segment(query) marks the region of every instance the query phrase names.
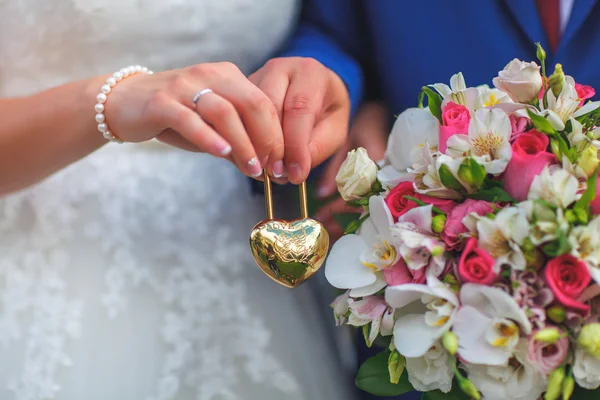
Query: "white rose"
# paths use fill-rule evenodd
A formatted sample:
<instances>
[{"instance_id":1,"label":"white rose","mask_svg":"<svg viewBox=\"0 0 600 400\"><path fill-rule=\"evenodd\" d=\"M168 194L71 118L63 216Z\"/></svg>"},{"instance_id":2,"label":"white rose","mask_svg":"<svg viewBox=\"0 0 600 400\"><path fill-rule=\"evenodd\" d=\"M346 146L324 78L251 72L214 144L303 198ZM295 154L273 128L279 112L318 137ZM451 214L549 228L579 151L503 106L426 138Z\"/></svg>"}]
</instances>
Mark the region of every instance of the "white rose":
<instances>
[{"instance_id":1,"label":"white rose","mask_svg":"<svg viewBox=\"0 0 600 400\"><path fill-rule=\"evenodd\" d=\"M468 373L468 377L481 393L486 400L504 400L508 399L519 400L537 400L546 388L546 380L538 371L535 365L532 364L528 357L527 339L521 339L516 347L515 360L520 366L509 363L499 366L493 366L469 364L466 366Z\"/></svg>"},{"instance_id":2,"label":"white rose","mask_svg":"<svg viewBox=\"0 0 600 400\"><path fill-rule=\"evenodd\" d=\"M337 188L344 200L348 201L362 197L370 191L377 178L378 166L368 156L367 152L363 147L349 152L336 177Z\"/></svg>"},{"instance_id":3,"label":"white rose","mask_svg":"<svg viewBox=\"0 0 600 400\"><path fill-rule=\"evenodd\" d=\"M527 103L536 98L542 86L542 77L540 73L540 67L534 62L527 63L515 58L505 66L503 70L499 72L498 76L492 80L495 87L507 93L513 101L521 103Z\"/></svg>"},{"instance_id":4,"label":"white rose","mask_svg":"<svg viewBox=\"0 0 600 400\"><path fill-rule=\"evenodd\" d=\"M408 375L408 379L415 389L422 392L434 390L438 389L445 393L451 390L454 373L450 364L447 352L438 341L424 356L417 358L406 358L406 367Z\"/></svg>"},{"instance_id":5,"label":"white rose","mask_svg":"<svg viewBox=\"0 0 600 400\"><path fill-rule=\"evenodd\" d=\"M575 361L573 367L573 373L576 383L583 388L590 390L594 390L600 387L600 359L597 358L578 347L575 352Z\"/></svg>"}]
</instances>

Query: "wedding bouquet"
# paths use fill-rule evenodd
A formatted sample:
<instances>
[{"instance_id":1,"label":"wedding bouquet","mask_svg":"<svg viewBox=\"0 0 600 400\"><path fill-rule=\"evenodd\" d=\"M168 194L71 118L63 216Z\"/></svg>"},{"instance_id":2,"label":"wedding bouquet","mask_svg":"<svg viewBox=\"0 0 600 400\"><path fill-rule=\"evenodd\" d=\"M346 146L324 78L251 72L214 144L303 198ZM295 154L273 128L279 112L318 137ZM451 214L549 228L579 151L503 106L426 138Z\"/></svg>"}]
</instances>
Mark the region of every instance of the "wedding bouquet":
<instances>
[{"instance_id":1,"label":"wedding bouquet","mask_svg":"<svg viewBox=\"0 0 600 400\"><path fill-rule=\"evenodd\" d=\"M346 234L333 246L324 271L330 284L345 291L332 305L337 323L361 327L368 347L378 343L385 350L363 363L356 380L359 388L380 396L392 396L416 389L427 399L470 398L532 400L600 396L589 391L600 387L600 215L598 172L600 141L600 102L585 101L594 96L593 88L579 84L558 65L549 77L545 72L545 53L538 44L539 65L514 59L493 79L494 89L487 86L467 87L461 72L451 77L450 86L439 83L424 87L418 106L399 114L389 138L385 161L376 165L361 148L349 153L336 178L341 196L351 205L364 207L363 215L347 227Z\"/></svg>"}]
</instances>

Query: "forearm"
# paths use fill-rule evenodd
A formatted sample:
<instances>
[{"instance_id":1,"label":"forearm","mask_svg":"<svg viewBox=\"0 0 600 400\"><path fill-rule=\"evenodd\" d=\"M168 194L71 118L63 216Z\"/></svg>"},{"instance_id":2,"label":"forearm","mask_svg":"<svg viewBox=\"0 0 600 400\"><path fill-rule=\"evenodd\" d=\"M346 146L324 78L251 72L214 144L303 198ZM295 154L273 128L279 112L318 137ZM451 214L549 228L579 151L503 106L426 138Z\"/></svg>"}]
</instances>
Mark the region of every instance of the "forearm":
<instances>
[{"instance_id":1,"label":"forearm","mask_svg":"<svg viewBox=\"0 0 600 400\"><path fill-rule=\"evenodd\" d=\"M94 118L93 109L95 102L95 95L105 78L100 77L88 80L71 83L26 97L0 99L0 196L21 189L39 181L99 148L106 142L97 128Z\"/></svg>"}]
</instances>

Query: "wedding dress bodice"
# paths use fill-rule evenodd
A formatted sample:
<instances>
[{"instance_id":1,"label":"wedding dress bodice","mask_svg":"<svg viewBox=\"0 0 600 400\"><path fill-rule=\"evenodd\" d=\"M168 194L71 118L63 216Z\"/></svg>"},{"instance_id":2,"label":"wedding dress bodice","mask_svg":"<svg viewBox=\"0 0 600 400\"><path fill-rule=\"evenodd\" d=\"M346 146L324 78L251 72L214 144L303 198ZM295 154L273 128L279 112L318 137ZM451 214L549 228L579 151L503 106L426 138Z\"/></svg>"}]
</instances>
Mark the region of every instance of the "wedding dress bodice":
<instances>
[{"instance_id":1,"label":"wedding dress bodice","mask_svg":"<svg viewBox=\"0 0 600 400\"><path fill-rule=\"evenodd\" d=\"M247 239L251 227L262 217L262 199L251 197L247 179L225 161L173 149L157 143L109 145L33 187L0 199L0 398L8 400L77 399L153 400L174 399L334 399L345 390L326 388L335 385L331 373L336 367L324 344L319 344L319 322L310 311L310 298L279 287L262 275L251 259ZM61 83L111 72L129 64L142 64L158 71L204 62L230 60L246 72L259 65L283 43L292 27L300 4L295 0L0 0L0 96L26 95ZM313 380L320 395L308 394L300 383ZM294 365L312 365L329 372L294 369Z\"/></svg>"}]
</instances>

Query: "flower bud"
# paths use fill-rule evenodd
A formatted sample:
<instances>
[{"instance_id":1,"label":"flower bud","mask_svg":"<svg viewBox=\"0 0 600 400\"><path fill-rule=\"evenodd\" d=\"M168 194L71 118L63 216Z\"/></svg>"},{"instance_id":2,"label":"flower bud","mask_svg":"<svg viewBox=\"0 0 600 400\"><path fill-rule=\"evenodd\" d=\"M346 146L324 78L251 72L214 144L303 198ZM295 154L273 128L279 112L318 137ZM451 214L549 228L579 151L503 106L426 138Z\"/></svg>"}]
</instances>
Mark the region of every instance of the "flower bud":
<instances>
[{"instance_id":1,"label":"flower bud","mask_svg":"<svg viewBox=\"0 0 600 400\"><path fill-rule=\"evenodd\" d=\"M575 224L578 221L577 216L574 211L575 210L570 209L568 210L566 210L565 215L566 220L571 224Z\"/></svg>"},{"instance_id":2,"label":"flower bud","mask_svg":"<svg viewBox=\"0 0 600 400\"><path fill-rule=\"evenodd\" d=\"M542 63L546 60L546 53L545 51L539 42L537 42L536 45L537 46L536 55L539 61Z\"/></svg>"},{"instance_id":3,"label":"flower bud","mask_svg":"<svg viewBox=\"0 0 600 400\"><path fill-rule=\"evenodd\" d=\"M598 151L594 145L588 145L586 149L581 153L578 163L578 165L585 173L589 177L595 172L599 165L600 161L598 157Z\"/></svg>"},{"instance_id":4,"label":"flower bud","mask_svg":"<svg viewBox=\"0 0 600 400\"><path fill-rule=\"evenodd\" d=\"M571 374L564 379L562 386L562 400L569 400L571 397L574 391L575 387L575 381Z\"/></svg>"},{"instance_id":5,"label":"flower bud","mask_svg":"<svg viewBox=\"0 0 600 400\"><path fill-rule=\"evenodd\" d=\"M551 139L550 141L550 145L552 153L558 158L556 159L562 160L562 151L561 153L559 142L555 139Z\"/></svg>"},{"instance_id":6,"label":"flower bud","mask_svg":"<svg viewBox=\"0 0 600 400\"><path fill-rule=\"evenodd\" d=\"M448 332L445 332L442 338L442 342L443 346L448 352L450 354L454 356L456 353L458 349L458 340L457 335L450 331L446 331Z\"/></svg>"},{"instance_id":7,"label":"flower bud","mask_svg":"<svg viewBox=\"0 0 600 400\"><path fill-rule=\"evenodd\" d=\"M582 224L587 224L589 221L588 214L586 210L580 208L576 208L573 210L574 212L578 222Z\"/></svg>"},{"instance_id":8,"label":"flower bud","mask_svg":"<svg viewBox=\"0 0 600 400\"><path fill-rule=\"evenodd\" d=\"M600 359L600 323L593 323L582 326L584 327L581 330L577 339L577 344L588 353L593 356Z\"/></svg>"},{"instance_id":9,"label":"flower bud","mask_svg":"<svg viewBox=\"0 0 600 400\"><path fill-rule=\"evenodd\" d=\"M566 81L565 75L562 68L562 64L556 64L554 73L548 78L548 83L555 97L558 97L561 92Z\"/></svg>"},{"instance_id":10,"label":"flower bud","mask_svg":"<svg viewBox=\"0 0 600 400\"><path fill-rule=\"evenodd\" d=\"M401 355L395 350L390 353L388 360L388 369L390 377L390 382L393 384L398 384L405 367L405 358Z\"/></svg>"},{"instance_id":11,"label":"flower bud","mask_svg":"<svg viewBox=\"0 0 600 400\"><path fill-rule=\"evenodd\" d=\"M534 337L534 340L542 342L548 344L553 344L563 337L563 335L558 329L554 328L546 328L537 332Z\"/></svg>"},{"instance_id":12,"label":"flower bud","mask_svg":"<svg viewBox=\"0 0 600 400\"><path fill-rule=\"evenodd\" d=\"M436 215L432 220L432 228L435 233L441 233L444 229L447 220L447 216L442 214L438 215Z\"/></svg>"},{"instance_id":13,"label":"flower bud","mask_svg":"<svg viewBox=\"0 0 600 400\"><path fill-rule=\"evenodd\" d=\"M486 172L484 167L478 163L472 158L469 157L464 160L460 166L457 173L458 177L465 183L477 189L478 189L482 186L486 176Z\"/></svg>"},{"instance_id":14,"label":"flower bud","mask_svg":"<svg viewBox=\"0 0 600 400\"><path fill-rule=\"evenodd\" d=\"M475 385L468 379L464 378L458 380L459 386L462 391L468 396L472 399L479 400L481 399L481 396Z\"/></svg>"},{"instance_id":15,"label":"flower bud","mask_svg":"<svg viewBox=\"0 0 600 400\"><path fill-rule=\"evenodd\" d=\"M566 312L564 308L562 306L558 305L554 305L548 309L546 313L549 319L556 323L563 323L566 318Z\"/></svg>"},{"instance_id":16,"label":"flower bud","mask_svg":"<svg viewBox=\"0 0 600 400\"><path fill-rule=\"evenodd\" d=\"M562 384L565 377L565 371L564 367L559 367L551 372L548 381L548 386L546 392L544 396L544 400L554 400L558 399L562 392Z\"/></svg>"},{"instance_id":17,"label":"flower bud","mask_svg":"<svg viewBox=\"0 0 600 400\"><path fill-rule=\"evenodd\" d=\"M344 200L349 201L354 199L358 199L367 194L371 189L377 178L378 166L368 156L367 152L363 147L349 152L346 159L340 167L335 179L337 184L338 190Z\"/></svg>"},{"instance_id":18,"label":"flower bud","mask_svg":"<svg viewBox=\"0 0 600 400\"><path fill-rule=\"evenodd\" d=\"M440 246L436 246L432 248L431 254L433 257L437 257L441 256L444 252L445 251L444 247Z\"/></svg>"}]
</instances>

